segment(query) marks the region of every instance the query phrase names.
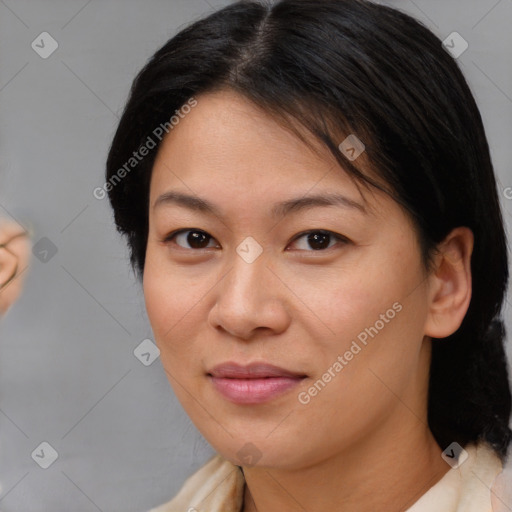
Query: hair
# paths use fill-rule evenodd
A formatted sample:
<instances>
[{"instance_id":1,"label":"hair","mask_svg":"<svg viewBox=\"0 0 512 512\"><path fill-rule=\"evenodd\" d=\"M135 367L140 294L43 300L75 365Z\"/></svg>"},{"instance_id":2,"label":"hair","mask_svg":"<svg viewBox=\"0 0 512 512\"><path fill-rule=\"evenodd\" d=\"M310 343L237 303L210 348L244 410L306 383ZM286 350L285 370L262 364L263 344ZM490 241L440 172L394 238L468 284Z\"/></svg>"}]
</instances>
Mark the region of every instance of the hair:
<instances>
[{"instance_id":1,"label":"hair","mask_svg":"<svg viewBox=\"0 0 512 512\"><path fill-rule=\"evenodd\" d=\"M433 341L428 404L428 425L442 450L454 441L463 446L470 442L487 441L504 462L512 435L508 424L511 411L511 394L503 342L505 335L501 312L508 279L507 243L490 154L481 116L469 87L454 58L442 46L441 41L424 25L399 10L364 0L282 0L273 4L242 0L217 11L183 29L153 55L135 78L109 152L106 169L107 189L118 231L127 237L132 267L140 279L143 275L148 231L149 188L152 168L159 145L120 178L119 172L139 148L155 135L156 126L169 126L169 117L194 96L223 89L235 91L302 136L299 127L332 153L344 171L358 183L383 190L401 204L415 223L426 268L439 243L458 225L472 229L475 241L471 262L473 296L461 327L449 337ZM356 160L352 161L338 149L343 137L354 134L365 143L364 157L379 180L374 180Z\"/></svg>"}]
</instances>

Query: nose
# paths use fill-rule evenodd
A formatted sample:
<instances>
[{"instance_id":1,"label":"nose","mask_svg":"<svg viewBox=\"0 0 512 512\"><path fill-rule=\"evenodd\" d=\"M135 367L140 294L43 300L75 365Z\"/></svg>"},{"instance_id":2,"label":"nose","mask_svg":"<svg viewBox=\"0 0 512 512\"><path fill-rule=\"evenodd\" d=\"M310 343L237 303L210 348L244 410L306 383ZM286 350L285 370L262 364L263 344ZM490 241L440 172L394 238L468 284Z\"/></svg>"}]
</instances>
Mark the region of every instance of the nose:
<instances>
[{"instance_id":1,"label":"nose","mask_svg":"<svg viewBox=\"0 0 512 512\"><path fill-rule=\"evenodd\" d=\"M251 263L247 262L236 253L230 269L218 285L214 288L216 295L214 304L209 314L209 322L215 329L224 331L237 338L248 340L265 330L267 335L282 333L287 328L290 322L290 317L286 307L286 288L273 271L267 265L267 260L263 254Z\"/></svg>"}]
</instances>

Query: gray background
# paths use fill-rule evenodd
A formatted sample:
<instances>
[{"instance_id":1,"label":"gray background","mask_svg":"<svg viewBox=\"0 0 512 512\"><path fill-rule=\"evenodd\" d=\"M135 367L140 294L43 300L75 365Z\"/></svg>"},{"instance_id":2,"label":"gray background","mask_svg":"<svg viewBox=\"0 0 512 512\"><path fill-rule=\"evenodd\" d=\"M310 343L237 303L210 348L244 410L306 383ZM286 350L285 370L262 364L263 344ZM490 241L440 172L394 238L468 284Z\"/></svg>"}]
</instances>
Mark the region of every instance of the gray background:
<instances>
[{"instance_id":1,"label":"gray background","mask_svg":"<svg viewBox=\"0 0 512 512\"><path fill-rule=\"evenodd\" d=\"M146 367L132 353L142 340L152 337L140 289L129 268L124 241L116 234L107 201L94 199L92 190L101 185L106 154L132 79L151 54L185 24L229 2L210 0L44 0L0 0L0 216L34 226L34 243L46 236L58 250L46 263L33 256L23 297L0 323L0 508L3 512L76 511L140 512L170 499L190 473L202 464L213 452L182 411L169 386L159 360ZM386 2L418 17L442 39L457 30L469 43L469 49L458 59L481 109L499 182L506 222L510 234L512 202L503 191L512 185L512 98L511 37L512 0L408 0ZM58 459L46 471L36 464L30 454L45 440L58 451ZM48 59L42 59L31 47L31 43L42 31L48 31L60 46ZM508 329L512 329L509 303L506 314Z\"/></svg>"}]
</instances>

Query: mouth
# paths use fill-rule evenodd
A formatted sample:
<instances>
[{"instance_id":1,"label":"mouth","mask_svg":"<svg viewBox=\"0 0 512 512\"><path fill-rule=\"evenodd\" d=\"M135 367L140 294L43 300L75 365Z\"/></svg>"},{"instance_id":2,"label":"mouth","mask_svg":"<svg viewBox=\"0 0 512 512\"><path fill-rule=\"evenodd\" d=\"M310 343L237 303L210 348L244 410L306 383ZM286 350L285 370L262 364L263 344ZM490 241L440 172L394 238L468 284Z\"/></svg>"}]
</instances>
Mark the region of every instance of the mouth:
<instances>
[{"instance_id":1,"label":"mouth","mask_svg":"<svg viewBox=\"0 0 512 512\"><path fill-rule=\"evenodd\" d=\"M299 384L307 375L264 363L255 363L245 366L231 361L214 367L207 374L214 387L225 399L238 404L256 404L266 402L290 390Z\"/></svg>"}]
</instances>

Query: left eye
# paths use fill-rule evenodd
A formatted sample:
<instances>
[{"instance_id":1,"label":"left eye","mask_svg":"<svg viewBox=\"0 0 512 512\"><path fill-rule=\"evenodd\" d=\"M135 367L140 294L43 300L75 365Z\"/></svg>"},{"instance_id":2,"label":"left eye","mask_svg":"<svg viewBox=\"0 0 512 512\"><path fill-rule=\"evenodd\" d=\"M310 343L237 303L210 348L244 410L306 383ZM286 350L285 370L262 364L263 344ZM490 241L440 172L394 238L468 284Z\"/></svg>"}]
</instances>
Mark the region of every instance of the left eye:
<instances>
[{"instance_id":1,"label":"left eye","mask_svg":"<svg viewBox=\"0 0 512 512\"><path fill-rule=\"evenodd\" d=\"M308 244L315 251L319 251L327 249L331 247L330 242L332 241L336 241L344 243L348 243L348 239L342 236L332 232L323 230L315 230L306 232L299 235L294 239L294 242L304 238L307 243L302 245ZM306 248L302 247L301 250L309 250Z\"/></svg>"}]
</instances>

